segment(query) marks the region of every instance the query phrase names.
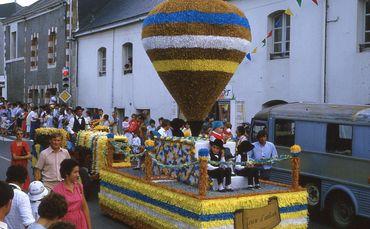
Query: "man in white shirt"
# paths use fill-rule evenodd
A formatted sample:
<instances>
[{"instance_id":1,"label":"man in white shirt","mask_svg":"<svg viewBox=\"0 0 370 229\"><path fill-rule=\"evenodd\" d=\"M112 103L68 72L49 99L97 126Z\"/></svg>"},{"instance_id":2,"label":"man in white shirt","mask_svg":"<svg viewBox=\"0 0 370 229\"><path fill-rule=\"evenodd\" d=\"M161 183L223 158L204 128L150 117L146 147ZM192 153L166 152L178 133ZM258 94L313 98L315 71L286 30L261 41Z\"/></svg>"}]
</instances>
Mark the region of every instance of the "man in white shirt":
<instances>
[{"instance_id":1,"label":"man in white shirt","mask_svg":"<svg viewBox=\"0 0 370 229\"><path fill-rule=\"evenodd\" d=\"M1 181L0 182L0 229L6 229L8 228L6 223L4 223L5 216L10 212L11 207L12 203L12 199L14 198L14 192L10 185L5 182Z\"/></svg>"},{"instance_id":2,"label":"man in white shirt","mask_svg":"<svg viewBox=\"0 0 370 229\"><path fill-rule=\"evenodd\" d=\"M11 104L10 110L11 112L11 118L14 119L15 119L17 113L19 108L17 104Z\"/></svg>"},{"instance_id":3,"label":"man in white shirt","mask_svg":"<svg viewBox=\"0 0 370 229\"><path fill-rule=\"evenodd\" d=\"M116 135L118 134L118 124L119 120L117 116L116 112L112 112L112 114L110 118L109 119L109 126L110 132Z\"/></svg>"},{"instance_id":4,"label":"man in white shirt","mask_svg":"<svg viewBox=\"0 0 370 229\"><path fill-rule=\"evenodd\" d=\"M83 116L83 112L84 110L81 106L77 106L75 110L75 116L69 119L69 123L67 127L67 130L71 135L72 136L76 137L78 132L86 129L86 126L87 122Z\"/></svg>"},{"instance_id":5,"label":"man in white shirt","mask_svg":"<svg viewBox=\"0 0 370 229\"><path fill-rule=\"evenodd\" d=\"M278 157L277 151L275 145L271 142L267 141L267 133L263 130L258 132L257 137L258 141L254 143L253 142L254 148L251 152L251 153L250 157L255 160L267 159L276 158ZM264 165L260 168L261 170L261 178L267 180L269 180L270 175L271 171L271 165Z\"/></svg>"},{"instance_id":6,"label":"man in white shirt","mask_svg":"<svg viewBox=\"0 0 370 229\"><path fill-rule=\"evenodd\" d=\"M163 119L161 126L161 127L158 131L159 134L163 137L172 137L169 131L170 131L170 121L166 119Z\"/></svg>"},{"instance_id":7,"label":"man in white shirt","mask_svg":"<svg viewBox=\"0 0 370 229\"><path fill-rule=\"evenodd\" d=\"M39 117L37 111L37 107L32 107L31 110L32 111L28 114L27 119L29 119L30 123L30 129L29 131L30 135L30 139L34 139L35 131L35 130L38 126Z\"/></svg>"},{"instance_id":8,"label":"man in white shirt","mask_svg":"<svg viewBox=\"0 0 370 229\"><path fill-rule=\"evenodd\" d=\"M14 193L14 197L12 201L11 209L9 213L5 218L5 223L7 223L9 229L15 229L26 228L30 225L35 222L32 212L30 201L28 195L22 191L20 187L25 183L28 174L26 169L21 166L10 166L7 171L6 174L8 184L13 188Z\"/></svg>"}]
</instances>

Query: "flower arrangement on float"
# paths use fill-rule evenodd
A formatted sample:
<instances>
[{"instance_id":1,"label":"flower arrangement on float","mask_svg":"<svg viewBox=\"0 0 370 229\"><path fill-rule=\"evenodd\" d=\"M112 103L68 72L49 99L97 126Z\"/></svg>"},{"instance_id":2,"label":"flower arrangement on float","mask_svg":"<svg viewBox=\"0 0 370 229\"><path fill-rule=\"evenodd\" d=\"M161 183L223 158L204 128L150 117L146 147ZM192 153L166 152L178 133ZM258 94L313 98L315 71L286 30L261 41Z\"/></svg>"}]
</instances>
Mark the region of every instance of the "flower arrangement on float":
<instances>
[{"instance_id":1,"label":"flower arrangement on float","mask_svg":"<svg viewBox=\"0 0 370 229\"><path fill-rule=\"evenodd\" d=\"M294 157L298 157L302 150L300 146L296 144L290 147L290 152L293 158Z\"/></svg>"},{"instance_id":2,"label":"flower arrangement on float","mask_svg":"<svg viewBox=\"0 0 370 229\"><path fill-rule=\"evenodd\" d=\"M94 131L110 132L109 131L109 127L100 125L98 125L94 127L93 130Z\"/></svg>"},{"instance_id":3,"label":"flower arrangement on float","mask_svg":"<svg viewBox=\"0 0 370 229\"><path fill-rule=\"evenodd\" d=\"M68 134L64 129L50 128L38 128L37 130L36 128L35 143L35 144L39 144L44 147L48 146L49 144L50 136L56 133L62 135L62 147L66 147L67 146Z\"/></svg>"}]
</instances>

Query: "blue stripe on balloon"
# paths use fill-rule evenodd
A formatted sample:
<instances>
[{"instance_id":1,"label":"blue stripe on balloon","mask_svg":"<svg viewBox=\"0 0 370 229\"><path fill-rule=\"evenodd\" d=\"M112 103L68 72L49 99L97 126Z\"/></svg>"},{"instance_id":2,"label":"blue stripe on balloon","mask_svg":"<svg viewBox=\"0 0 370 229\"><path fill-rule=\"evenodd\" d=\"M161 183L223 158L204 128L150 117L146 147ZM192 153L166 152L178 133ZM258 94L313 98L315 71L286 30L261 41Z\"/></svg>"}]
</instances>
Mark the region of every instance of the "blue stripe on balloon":
<instances>
[{"instance_id":1,"label":"blue stripe on balloon","mask_svg":"<svg viewBox=\"0 0 370 229\"><path fill-rule=\"evenodd\" d=\"M228 25L237 25L242 26L248 29L250 29L249 23L247 19L233 13L206 13L193 10L185 11L171 13L160 13L147 17L144 21L143 27L154 24L173 23L205 23L209 24Z\"/></svg>"},{"instance_id":2,"label":"blue stripe on balloon","mask_svg":"<svg viewBox=\"0 0 370 229\"><path fill-rule=\"evenodd\" d=\"M138 192L121 187L104 181L100 181L100 184L105 187L112 190L127 196L134 198L161 208L179 215L199 221L203 221L205 222L219 220L227 220L234 219L234 213L230 212L215 214L198 214L176 206L151 198ZM300 205L296 205L284 207L280 207L280 213L287 213L300 211L307 210L307 205L301 204Z\"/></svg>"}]
</instances>

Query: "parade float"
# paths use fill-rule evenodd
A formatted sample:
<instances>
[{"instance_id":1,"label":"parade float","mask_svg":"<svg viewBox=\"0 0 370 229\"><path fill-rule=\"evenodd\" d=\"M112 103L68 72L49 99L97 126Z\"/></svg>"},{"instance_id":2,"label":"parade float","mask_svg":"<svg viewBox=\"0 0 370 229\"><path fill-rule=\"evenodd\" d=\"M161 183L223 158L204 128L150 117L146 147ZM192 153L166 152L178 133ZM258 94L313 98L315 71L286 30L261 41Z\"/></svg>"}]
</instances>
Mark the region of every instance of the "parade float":
<instances>
[{"instance_id":1,"label":"parade float","mask_svg":"<svg viewBox=\"0 0 370 229\"><path fill-rule=\"evenodd\" d=\"M208 140L200 137L178 138L168 138L160 137L145 141L145 146L135 153L125 137L101 132L84 131L79 133L77 145L84 148L92 153L93 161L92 170L99 174L100 182L99 202L102 212L135 228L306 228L308 223L307 210L307 191L298 185L300 161L298 156L300 151L298 146L291 147L292 154L262 161L248 161L249 164L271 164L279 160L291 160L292 168L291 185L262 181L262 189L256 190L246 189L246 177L232 176L233 192L221 193L213 190L213 180L209 178L207 173L208 153ZM190 124L194 136L198 136L202 122L207 115L213 104L244 58L251 40L251 35L248 21L243 13L233 5L221 0L168 0L160 4L151 11L143 23L143 45L159 76L177 103ZM228 141L230 151L235 154L235 143ZM130 163L136 164L136 171Z\"/></svg>"}]
</instances>

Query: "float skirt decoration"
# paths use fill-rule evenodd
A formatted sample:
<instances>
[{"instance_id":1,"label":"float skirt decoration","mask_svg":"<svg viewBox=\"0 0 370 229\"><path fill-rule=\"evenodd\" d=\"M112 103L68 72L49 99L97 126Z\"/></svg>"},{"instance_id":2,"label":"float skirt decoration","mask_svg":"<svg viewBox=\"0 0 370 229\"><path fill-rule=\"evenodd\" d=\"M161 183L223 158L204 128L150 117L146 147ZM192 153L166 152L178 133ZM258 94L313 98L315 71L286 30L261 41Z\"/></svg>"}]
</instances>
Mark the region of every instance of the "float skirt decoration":
<instances>
[{"instance_id":1,"label":"float skirt decoration","mask_svg":"<svg viewBox=\"0 0 370 229\"><path fill-rule=\"evenodd\" d=\"M99 201L101 207L104 212L136 228L234 228L234 212L239 209L252 208L258 208L266 205L270 197L274 196L278 197L281 221L277 228L307 228L308 221L307 216L307 192L302 189L294 191L284 191L273 193L266 193L250 195L240 195L217 197L201 197L183 193L137 178L117 172L111 169L102 169L100 173L101 182L100 186Z\"/></svg>"}]
</instances>

